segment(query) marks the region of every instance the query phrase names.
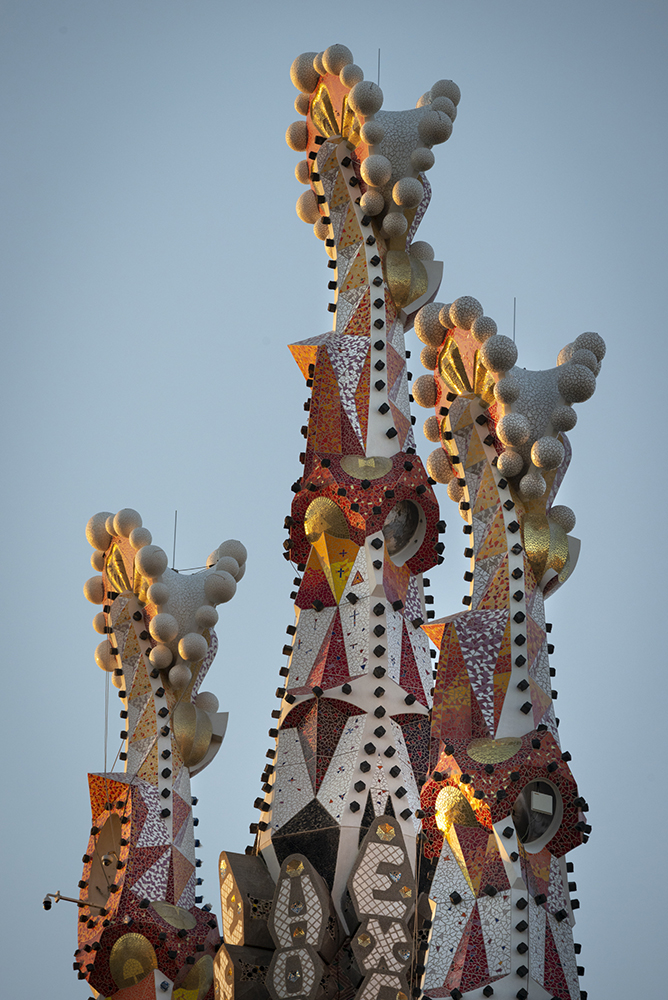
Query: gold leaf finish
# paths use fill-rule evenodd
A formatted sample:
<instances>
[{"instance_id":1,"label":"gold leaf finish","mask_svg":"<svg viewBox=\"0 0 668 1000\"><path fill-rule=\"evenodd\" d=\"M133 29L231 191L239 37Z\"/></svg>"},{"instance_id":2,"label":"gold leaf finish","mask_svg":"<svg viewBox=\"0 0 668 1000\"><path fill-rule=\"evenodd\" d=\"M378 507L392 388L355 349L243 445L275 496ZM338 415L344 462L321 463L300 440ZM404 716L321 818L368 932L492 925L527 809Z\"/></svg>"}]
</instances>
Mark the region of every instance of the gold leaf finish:
<instances>
[{"instance_id":1,"label":"gold leaf finish","mask_svg":"<svg viewBox=\"0 0 668 1000\"><path fill-rule=\"evenodd\" d=\"M568 538L564 529L548 518L546 511L547 500L550 494L556 471L543 472L546 483L546 490L542 497L531 500L520 498L511 485L511 489L516 505L525 551L536 580L540 581L547 570L552 569L559 575L564 571L568 561Z\"/></svg>"},{"instance_id":2,"label":"gold leaf finish","mask_svg":"<svg viewBox=\"0 0 668 1000\"><path fill-rule=\"evenodd\" d=\"M189 702L182 701L177 704L172 717L173 732L183 760L186 766L191 767L197 764L205 757L212 739L212 726L208 714Z\"/></svg>"},{"instance_id":3,"label":"gold leaf finish","mask_svg":"<svg viewBox=\"0 0 668 1000\"><path fill-rule=\"evenodd\" d=\"M151 906L159 916L171 926L180 929L190 930L196 927L197 922L194 916L186 910L180 907L161 901L151 902Z\"/></svg>"},{"instance_id":4,"label":"gold leaf finish","mask_svg":"<svg viewBox=\"0 0 668 1000\"><path fill-rule=\"evenodd\" d=\"M503 762L511 758L520 750L522 743L521 739L517 737L503 737L496 740L484 738L473 740L467 747L467 755L476 762L493 764Z\"/></svg>"},{"instance_id":5,"label":"gold leaf finish","mask_svg":"<svg viewBox=\"0 0 668 1000\"><path fill-rule=\"evenodd\" d=\"M312 544L318 540L324 533L343 539L349 539L348 525L344 513L335 502L328 498L319 497L310 504L305 515L304 527L307 540Z\"/></svg>"},{"instance_id":6,"label":"gold leaf finish","mask_svg":"<svg viewBox=\"0 0 668 1000\"><path fill-rule=\"evenodd\" d=\"M328 137L340 134L340 128L334 108L327 87L321 82L312 101L310 112L312 120L317 130L324 136Z\"/></svg>"},{"instance_id":7,"label":"gold leaf finish","mask_svg":"<svg viewBox=\"0 0 668 1000\"><path fill-rule=\"evenodd\" d=\"M439 792L435 806L435 815L437 827L442 833L447 834L453 824L468 827L478 827L478 822L472 808L465 795L457 788L446 786Z\"/></svg>"},{"instance_id":8,"label":"gold leaf finish","mask_svg":"<svg viewBox=\"0 0 668 1000\"><path fill-rule=\"evenodd\" d=\"M422 262L402 250L388 250L384 262L386 281L393 301L398 308L402 308L414 301L426 293L428 286L428 275Z\"/></svg>"},{"instance_id":9,"label":"gold leaf finish","mask_svg":"<svg viewBox=\"0 0 668 1000\"><path fill-rule=\"evenodd\" d=\"M201 1000L209 990L213 982L213 961L210 955L203 955L195 964L185 978L173 992L173 1000Z\"/></svg>"},{"instance_id":10,"label":"gold leaf finish","mask_svg":"<svg viewBox=\"0 0 668 1000\"><path fill-rule=\"evenodd\" d=\"M105 572L109 583L113 590L119 593L123 593L131 589L130 581L128 577L121 551L118 545L114 543L105 563Z\"/></svg>"},{"instance_id":11,"label":"gold leaf finish","mask_svg":"<svg viewBox=\"0 0 668 1000\"><path fill-rule=\"evenodd\" d=\"M368 457L355 456L344 456L341 460L341 466L346 473L356 479L362 480L364 479L373 480L381 478L389 473L392 468L392 463L391 459L384 457Z\"/></svg>"},{"instance_id":12,"label":"gold leaf finish","mask_svg":"<svg viewBox=\"0 0 668 1000\"><path fill-rule=\"evenodd\" d=\"M113 945L109 958L109 964L111 975L119 989L135 985L158 967L156 954L149 940L143 935L136 933L128 933L119 938Z\"/></svg>"}]
</instances>

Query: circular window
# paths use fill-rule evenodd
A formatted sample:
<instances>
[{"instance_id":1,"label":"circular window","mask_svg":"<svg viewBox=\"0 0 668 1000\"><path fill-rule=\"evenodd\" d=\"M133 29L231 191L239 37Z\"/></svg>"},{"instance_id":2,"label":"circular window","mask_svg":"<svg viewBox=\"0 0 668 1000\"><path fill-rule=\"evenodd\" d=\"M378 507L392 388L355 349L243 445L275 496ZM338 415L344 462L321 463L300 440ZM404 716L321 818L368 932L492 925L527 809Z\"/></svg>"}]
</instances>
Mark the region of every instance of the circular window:
<instances>
[{"instance_id":1,"label":"circular window","mask_svg":"<svg viewBox=\"0 0 668 1000\"><path fill-rule=\"evenodd\" d=\"M426 521L422 509L416 504L409 500L403 500L396 504L389 513L382 529L385 541L387 553L395 564L400 566L417 552L424 538L426 527Z\"/></svg>"},{"instance_id":2,"label":"circular window","mask_svg":"<svg viewBox=\"0 0 668 1000\"><path fill-rule=\"evenodd\" d=\"M563 813L561 796L557 788L548 781L532 781L525 786L518 796L513 807L512 816L518 838L531 853L541 850L553 837L560 825Z\"/></svg>"}]
</instances>

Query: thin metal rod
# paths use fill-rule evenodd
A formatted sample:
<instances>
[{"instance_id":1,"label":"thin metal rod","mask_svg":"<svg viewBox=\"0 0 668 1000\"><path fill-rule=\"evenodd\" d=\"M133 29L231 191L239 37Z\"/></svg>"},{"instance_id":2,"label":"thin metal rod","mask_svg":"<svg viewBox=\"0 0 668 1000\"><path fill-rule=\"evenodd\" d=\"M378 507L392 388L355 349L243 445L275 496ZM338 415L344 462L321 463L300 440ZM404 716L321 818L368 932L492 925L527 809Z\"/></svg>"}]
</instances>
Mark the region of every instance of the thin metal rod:
<instances>
[{"instance_id":1,"label":"thin metal rod","mask_svg":"<svg viewBox=\"0 0 668 1000\"><path fill-rule=\"evenodd\" d=\"M513 316L513 342L515 342L516 328L516 297L514 297Z\"/></svg>"},{"instance_id":2,"label":"thin metal rod","mask_svg":"<svg viewBox=\"0 0 668 1000\"><path fill-rule=\"evenodd\" d=\"M109 672L105 672L105 709L104 732L104 773L107 774L108 732L109 710Z\"/></svg>"},{"instance_id":3,"label":"thin metal rod","mask_svg":"<svg viewBox=\"0 0 668 1000\"><path fill-rule=\"evenodd\" d=\"M176 568L175 567L175 557L176 547L177 525L177 520L178 512L179 511L175 510L174 529L173 548L173 552L172 569Z\"/></svg>"},{"instance_id":4,"label":"thin metal rod","mask_svg":"<svg viewBox=\"0 0 668 1000\"><path fill-rule=\"evenodd\" d=\"M381 55L381 50L379 47L378 52L378 68L377 77L378 87L380 84L380 77Z\"/></svg>"}]
</instances>

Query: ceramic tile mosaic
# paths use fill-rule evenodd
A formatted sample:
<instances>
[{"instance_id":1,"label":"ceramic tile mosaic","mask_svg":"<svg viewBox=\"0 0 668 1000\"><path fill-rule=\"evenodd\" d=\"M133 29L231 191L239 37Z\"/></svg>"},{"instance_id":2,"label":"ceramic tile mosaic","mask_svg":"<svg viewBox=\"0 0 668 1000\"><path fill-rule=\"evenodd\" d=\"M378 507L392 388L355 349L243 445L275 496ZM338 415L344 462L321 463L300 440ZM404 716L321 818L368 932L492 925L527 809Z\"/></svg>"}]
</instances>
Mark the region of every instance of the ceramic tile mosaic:
<instances>
[{"instance_id":1,"label":"ceramic tile mosaic","mask_svg":"<svg viewBox=\"0 0 668 1000\"><path fill-rule=\"evenodd\" d=\"M573 514L554 502L571 457L571 444L558 426L572 423L569 401L590 396L605 348L597 334L585 333L562 351L556 368L531 372L518 365L514 343L494 334L482 342L479 302L464 296L447 308L435 301L441 268L429 246L414 239L432 194L429 181L413 164L451 132L460 90L442 79L407 112L386 111L378 88L367 80L350 93L352 53L339 45L297 58L292 70L303 118L288 128L287 141L304 156L297 175L307 182L297 209L323 240L330 271L330 329L289 346L310 391L300 475L294 486L284 557L295 565L296 610L273 735L248 858L277 889L243 893L261 904L266 937L260 949L235 939L233 891L223 882L225 948L220 950L216 921L201 903L190 779L215 756L227 724L210 694L200 692L218 648L209 595L229 591L242 577L246 549L231 539L210 555L205 570L177 574L132 509L94 515L86 531L102 573L86 584L86 594L104 607L95 624L103 639L95 655L121 685L124 773L89 776L93 825L84 865L82 903L101 870L99 855L115 837L120 859L104 917L83 906L78 937L91 964L78 963L95 994L145 1000L162 980L175 984L174 999L315 1000L318 992L348 1000L406 1000L422 987L432 999L476 992L512 973L518 939L513 900L528 898L528 962L536 988L560 1000L580 1000L565 869L565 854L586 839L586 813L558 741L543 600L569 577L580 544L565 533ZM431 395L440 438L431 471L457 476L448 491L459 504L470 567L463 610L432 622L420 575L443 562L445 540L436 497L415 449L410 391L421 404ZM542 841L523 844L512 818L537 782L547 782L561 805ZM411 387L403 334L414 321L419 338L442 347L423 354L430 373ZM424 918L436 906L423 983L414 945L430 934ZM406 234L387 236L398 217L400 188L414 207L404 209ZM332 520L313 532L315 500ZM118 940L130 958L117 963ZM190 643L193 661L180 657Z\"/></svg>"}]
</instances>

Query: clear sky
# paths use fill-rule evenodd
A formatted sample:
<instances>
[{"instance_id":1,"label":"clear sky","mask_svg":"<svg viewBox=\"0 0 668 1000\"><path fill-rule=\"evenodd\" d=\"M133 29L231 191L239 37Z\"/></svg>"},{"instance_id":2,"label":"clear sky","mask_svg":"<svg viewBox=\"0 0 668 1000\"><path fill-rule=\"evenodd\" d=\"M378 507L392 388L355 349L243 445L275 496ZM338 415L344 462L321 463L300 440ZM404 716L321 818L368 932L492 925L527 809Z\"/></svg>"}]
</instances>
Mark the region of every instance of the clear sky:
<instances>
[{"instance_id":1,"label":"clear sky","mask_svg":"<svg viewBox=\"0 0 668 1000\"><path fill-rule=\"evenodd\" d=\"M665 642L662 636L666 488L663 380L666 369L666 125L668 8L665 2L605 0L439 0L329 3L191 0L2 0L0 35L2 170L2 459L3 813L2 995L70 1000L89 996L70 966L76 943L76 910L64 902L45 914L40 903L46 890L75 895L90 824L86 774L103 767L104 679L92 656L98 640L81 587L91 571L84 524L96 511L136 507L158 543L171 553L174 510L179 509L176 568L199 566L224 538L239 537L249 549L248 572L219 623L221 649L207 682L231 717L218 759L192 784L198 796L205 896L219 910L216 861L220 850L244 851L263 765L286 627L292 620L292 571L282 557L283 524L298 466L306 389L285 345L330 327L325 250L294 213L296 155L284 143L285 127L296 118L288 69L295 55L343 41L372 80L380 47L385 109L407 109L439 78L454 78L463 94L451 141L436 148L432 203L420 232L445 263L441 302L471 293L509 334L515 295L519 365L551 368L561 347L586 329L600 332L609 346L594 398L578 407L573 463L559 497L576 511L583 555L571 581L550 602L561 734L594 826L590 842L572 855L581 903L576 930L591 999L663 996L666 929ZM437 490L447 522L446 563L431 575L438 616L460 610L465 565L459 515L442 487ZM118 750L118 698L111 697L109 757ZM426 413L416 408L421 454L432 449L419 430ZM410 333L414 374L420 374L418 340Z\"/></svg>"}]
</instances>

